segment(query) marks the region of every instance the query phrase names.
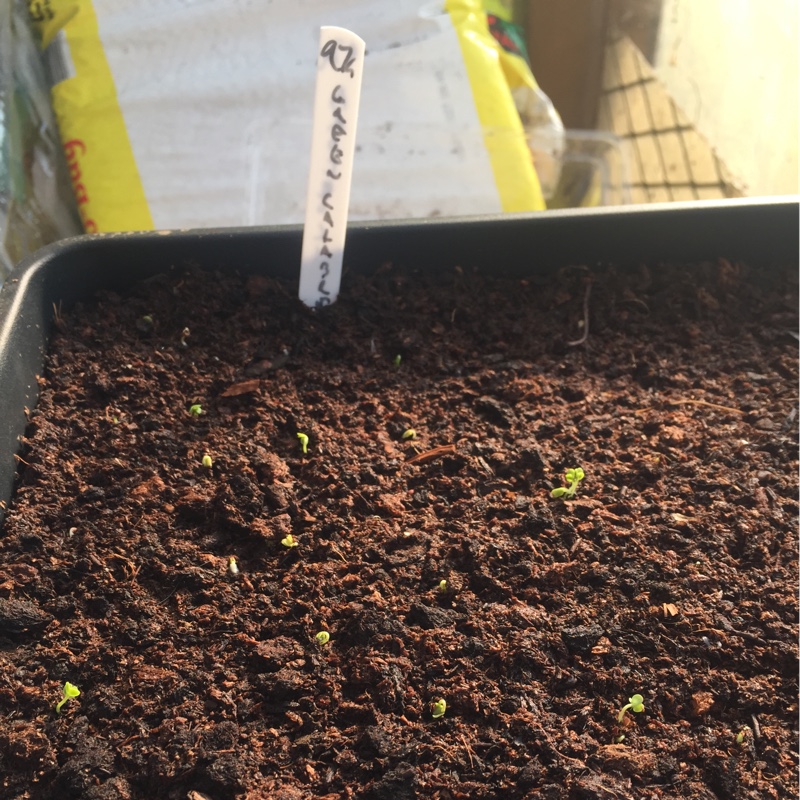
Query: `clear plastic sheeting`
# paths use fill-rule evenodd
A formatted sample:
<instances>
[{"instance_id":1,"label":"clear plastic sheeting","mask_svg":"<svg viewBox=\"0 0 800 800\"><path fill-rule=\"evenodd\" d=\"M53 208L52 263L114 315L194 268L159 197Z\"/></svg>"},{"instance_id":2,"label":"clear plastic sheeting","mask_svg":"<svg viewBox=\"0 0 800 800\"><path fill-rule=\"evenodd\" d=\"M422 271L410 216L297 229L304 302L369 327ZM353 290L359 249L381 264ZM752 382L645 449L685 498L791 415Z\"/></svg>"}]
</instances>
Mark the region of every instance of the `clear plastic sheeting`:
<instances>
[{"instance_id":1,"label":"clear plastic sheeting","mask_svg":"<svg viewBox=\"0 0 800 800\"><path fill-rule=\"evenodd\" d=\"M441 0L433 5L425 0L297 0L267 4L243 0L68 0L50 3L54 16L37 23L53 78L52 98L84 228L89 232L297 223L305 217L318 30L322 25L349 28L367 43L349 215L351 220L441 217L542 210L546 207L511 89L518 85L536 86L526 61L495 38L480 0Z\"/></svg>"},{"instance_id":2,"label":"clear plastic sheeting","mask_svg":"<svg viewBox=\"0 0 800 800\"><path fill-rule=\"evenodd\" d=\"M48 81L31 27L27 4L19 0L0 0L0 284L17 262L43 245L82 232L51 106Z\"/></svg>"}]
</instances>

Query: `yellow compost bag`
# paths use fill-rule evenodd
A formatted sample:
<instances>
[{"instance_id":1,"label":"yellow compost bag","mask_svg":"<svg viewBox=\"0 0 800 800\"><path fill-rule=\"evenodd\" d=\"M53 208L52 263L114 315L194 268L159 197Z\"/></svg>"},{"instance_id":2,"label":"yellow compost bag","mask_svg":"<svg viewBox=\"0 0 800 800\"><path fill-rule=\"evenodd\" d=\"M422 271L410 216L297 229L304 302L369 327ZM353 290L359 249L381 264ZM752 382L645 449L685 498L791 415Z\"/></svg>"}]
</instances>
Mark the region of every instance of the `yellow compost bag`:
<instances>
[{"instance_id":1,"label":"yellow compost bag","mask_svg":"<svg viewBox=\"0 0 800 800\"><path fill-rule=\"evenodd\" d=\"M368 49L360 116L351 219L374 219L538 210L546 207L512 94L512 83L534 81L525 60L505 50L492 35L480 0L448 0L434 21L422 19L419 0L360 0L339 5L328 0L299 0L256 8L245 0L210 0L198 5L181 0L29 0L29 10L40 37L57 119L84 230L95 232L302 222L307 171L315 53L306 40L322 23L348 27L366 38Z\"/></svg>"},{"instance_id":2,"label":"yellow compost bag","mask_svg":"<svg viewBox=\"0 0 800 800\"><path fill-rule=\"evenodd\" d=\"M510 90L524 84L535 89L536 84L527 62L523 57L502 46L490 29L488 16L480 0L447 0L446 6L458 34L478 113L504 211L514 212L545 209L545 205L522 123Z\"/></svg>"},{"instance_id":3,"label":"yellow compost bag","mask_svg":"<svg viewBox=\"0 0 800 800\"><path fill-rule=\"evenodd\" d=\"M99 35L97 20L90 0L29 0L29 10L40 37L47 66L51 76L51 95L71 180L84 230L88 233L153 229L153 224L116 94L114 82Z\"/></svg>"}]
</instances>

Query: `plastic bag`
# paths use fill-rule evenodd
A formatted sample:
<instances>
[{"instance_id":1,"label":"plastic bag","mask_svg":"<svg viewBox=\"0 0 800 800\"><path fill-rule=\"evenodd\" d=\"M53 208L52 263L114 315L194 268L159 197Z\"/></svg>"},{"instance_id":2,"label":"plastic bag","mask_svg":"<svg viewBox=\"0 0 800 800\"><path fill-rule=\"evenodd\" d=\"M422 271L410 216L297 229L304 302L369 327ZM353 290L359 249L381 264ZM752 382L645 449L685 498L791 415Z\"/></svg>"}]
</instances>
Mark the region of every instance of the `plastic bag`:
<instances>
[{"instance_id":1,"label":"plastic bag","mask_svg":"<svg viewBox=\"0 0 800 800\"><path fill-rule=\"evenodd\" d=\"M544 197L549 200L554 194L558 185L566 146L565 130L561 119L549 97L542 91L531 72L523 32L513 21L509 3L498 0L484 0L489 29L502 50L500 61L524 130L524 135L532 155L536 171Z\"/></svg>"},{"instance_id":2,"label":"plastic bag","mask_svg":"<svg viewBox=\"0 0 800 800\"><path fill-rule=\"evenodd\" d=\"M49 86L31 26L26 5L16 0L0 0L0 283L18 261L45 244L81 232L53 113L50 105Z\"/></svg>"},{"instance_id":3,"label":"plastic bag","mask_svg":"<svg viewBox=\"0 0 800 800\"><path fill-rule=\"evenodd\" d=\"M303 0L266 4L237 0L46 0L54 16L41 24L42 37L60 78L53 88L53 100L85 230L102 231L291 223L303 221L318 27L324 23L355 30L367 43L350 218L359 219L444 216L544 209L544 202L503 64L503 52L491 34L479 0L453 0L426 14L420 0Z\"/></svg>"}]
</instances>

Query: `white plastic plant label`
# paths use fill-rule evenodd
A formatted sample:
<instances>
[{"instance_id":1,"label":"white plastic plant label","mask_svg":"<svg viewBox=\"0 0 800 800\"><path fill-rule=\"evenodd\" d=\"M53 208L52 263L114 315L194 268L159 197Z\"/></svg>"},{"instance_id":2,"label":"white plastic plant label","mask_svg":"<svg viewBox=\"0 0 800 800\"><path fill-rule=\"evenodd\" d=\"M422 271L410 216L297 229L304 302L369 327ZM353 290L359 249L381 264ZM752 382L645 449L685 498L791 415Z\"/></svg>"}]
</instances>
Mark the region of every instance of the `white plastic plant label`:
<instances>
[{"instance_id":1,"label":"white plastic plant label","mask_svg":"<svg viewBox=\"0 0 800 800\"><path fill-rule=\"evenodd\" d=\"M365 48L364 40L344 28L327 26L320 29L308 186L300 272L299 297L309 307L320 308L335 302L339 292L346 232Z\"/></svg>"}]
</instances>

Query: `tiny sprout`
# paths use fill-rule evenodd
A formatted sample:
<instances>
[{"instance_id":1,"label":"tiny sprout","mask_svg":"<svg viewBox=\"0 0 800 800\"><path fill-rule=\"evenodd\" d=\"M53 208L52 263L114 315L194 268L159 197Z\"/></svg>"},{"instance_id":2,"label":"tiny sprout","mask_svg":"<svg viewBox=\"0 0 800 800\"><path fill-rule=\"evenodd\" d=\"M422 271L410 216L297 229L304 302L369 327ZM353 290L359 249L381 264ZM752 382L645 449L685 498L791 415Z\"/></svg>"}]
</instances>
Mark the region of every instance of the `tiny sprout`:
<instances>
[{"instance_id":1,"label":"tiny sprout","mask_svg":"<svg viewBox=\"0 0 800 800\"><path fill-rule=\"evenodd\" d=\"M309 438L306 434L301 432L297 432L297 438L299 439L303 454L307 454L308 450L308 446Z\"/></svg>"},{"instance_id":2,"label":"tiny sprout","mask_svg":"<svg viewBox=\"0 0 800 800\"><path fill-rule=\"evenodd\" d=\"M64 683L63 691L63 699L55 706L56 713L60 713L62 708L70 699L77 698L81 693L79 689L74 685L68 681Z\"/></svg>"},{"instance_id":3,"label":"tiny sprout","mask_svg":"<svg viewBox=\"0 0 800 800\"><path fill-rule=\"evenodd\" d=\"M298 546L297 542L294 538L292 534L287 534L287 536L282 539L281 543L284 547L291 548Z\"/></svg>"},{"instance_id":4,"label":"tiny sprout","mask_svg":"<svg viewBox=\"0 0 800 800\"><path fill-rule=\"evenodd\" d=\"M412 428L408 428L402 435L402 439L407 440L411 440L415 439L417 435L415 430Z\"/></svg>"},{"instance_id":5,"label":"tiny sprout","mask_svg":"<svg viewBox=\"0 0 800 800\"><path fill-rule=\"evenodd\" d=\"M138 331L144 334L148 334L152 332L154 328L154 320L152 316L148 314L146 314L136 319L135 326Z\"/></svg>"},{"instance_id":6,"label":"tiny sprout","mask_svg":"<svg viewBox=\"0 0 800 800\"><path fill-rule=\"evenodd\" d=\"M636 713L640 713L644 710L643 697L639 694L635 694L629 698L629 702L621 709L618 715L618 723L622 723L625 717L627 711L631 710Z\"/></svg>"},{"instance_id":7,"label":"tiny sprout","mask_svg":"<svg viewBox=\"0 0 800 800\"><path fill-rule=\"evenodd\" d=\"M735 740L738 745L743 745L746 739L748 734L751 730L749 726L745 725L740 730L736 736Z\"/></svg>"},{"instance_id":8,"label":"tiny sprout","mask_svg":"<svg viewBox=\"0 0 800 800\"><path fill-rule=\"evenodd\" d=\"M446 702L442 697L431 704L431 714L434 719L442 718L446 712L447 706Z\"/></svg>"},{"instance_id":9,"label":"tiny sprout","mask_svg":"<svg viewBox=\"0 0 800 800\"><path fill-rule=\"evenodd\" d=\"M233 556L229 556L228 561L228 568L229 572L233 575L238 575L240 571L235 557Z\"/></svg>"},{"instance_id":10,"label":"tiny sprout","mask_svg":"<svg viewBox=\"0 0 800 800\"><path fill-rule=\"evenodd\" d=\"M188 327L184 327L182 331L181 336L180 343L182 347L187 347L187 340L191 333L190 329Z\"/></svg>"},{"instance_id":11,"label":"tiny sprout","mask_svg":"<svg viewBox=\"0 0 800 800\"><path fill-rule=\"evenodd\" d=\"M438 587L438 591L441 593L446 593L448 590L448 583L446 579L443 579L439 582Z\"/></svg>"},{"instance_id":12,"label":"tiny sprout","mask_svg":"<svg viewBox=\"0 0 800 800\"><path fill-rule=\"evenodd\" d=\"M393 363L395 367L399 367L402 361L402 357L399 353L393 358Z\"/></svg>"},{"instance_id":13,"label":"tiny sprout","mask_svg":"<svg viewBox=\"0 0 800 800\"><path fill-rule=\"evenodd\" d=\"M193 416L198 417L204 413L201 404L192 404L189 409L189 413Z\"/></svg>"},{"instance_id":14,"label":"tiny sprout","mask_svg":"<svg viewBox=\"0 0 800 800\"><path fill-rule=\"evenodd\" d=\"M316 640L319 645L323 646L329 643L330 639L330 634L324 630L317 633L315 637Z\"/></svg>"},{"instance_id":15,"label":"tiny sprout","mask_svg":"<svg viewBox=\"0 0 800 800\"><path fill-rule=\"evenodd\" d=\"M557 487L551 491L551 498L558 498L571 499L575 496L578 485L585 476L584 471L579 467L567 470L564 477L569 485L568 487Z\"/></svg>"},{"instance_id":16,"label":"tiny sprout","mask_svg":"<svg viewBox=\"0 0 800 800\"><path fill-rule=\"evenodd\" d=\"M213 465L213 461L210 455L206 453L202 459L202 467L210 469Z\"/></svg>"}]
</instances>

